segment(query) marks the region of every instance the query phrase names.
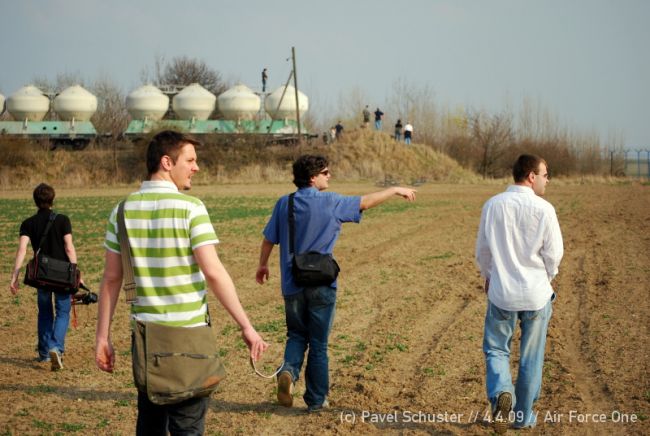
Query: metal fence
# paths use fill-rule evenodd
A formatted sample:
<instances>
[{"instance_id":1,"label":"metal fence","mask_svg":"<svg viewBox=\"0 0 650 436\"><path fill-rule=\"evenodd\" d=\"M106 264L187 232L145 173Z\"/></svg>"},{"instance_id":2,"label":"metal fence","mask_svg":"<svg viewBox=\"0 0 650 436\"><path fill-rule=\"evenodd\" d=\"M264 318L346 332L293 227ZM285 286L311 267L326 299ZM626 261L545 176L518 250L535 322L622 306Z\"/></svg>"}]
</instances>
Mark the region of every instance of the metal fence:
<instances>
[{"instance_id":1,"label":"metal fence","mask_svg":"<svg viewBox=\"0 0 650 436\"><path fill-rule=\"evenodd\" d=\"M637 149L635 150L622 150L624 167L623 170L625 176L639 178L646 178L650 179L650 149Z\"/></svg>"},{"instance_id":2,"label":"metal fence","mask_svg":"<svg viewBox=\"0 0 650 436\"><path fill-rule=\"evenodd\" d=\"M600 161L598 167L601 173L617 177L629 177L650 179L650 149L631 149L625 150L619 149L615 150L605 149L601 149L600 154ZM587 169L594 170L593 166ZM583 166L585 161L583 159Z\"/></svg>"}]
</instances>

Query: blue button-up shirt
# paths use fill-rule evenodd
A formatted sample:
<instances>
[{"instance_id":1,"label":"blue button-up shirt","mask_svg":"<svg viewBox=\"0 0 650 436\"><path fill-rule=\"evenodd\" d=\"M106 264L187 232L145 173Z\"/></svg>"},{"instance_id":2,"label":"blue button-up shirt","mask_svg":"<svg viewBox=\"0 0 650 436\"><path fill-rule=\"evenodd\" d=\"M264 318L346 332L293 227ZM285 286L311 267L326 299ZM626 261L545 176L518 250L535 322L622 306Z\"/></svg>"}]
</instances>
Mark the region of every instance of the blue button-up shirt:
<instances>
[{"instance_id":1,"label":"blue button-up shirt","mask_svg":"<svg viewBox=\"0 0 650 436\"><path fill-rule=\"evenodd\" d=\"M306 187L298 190L294 197L295 234L294 241L296 254L311 251L331 254L340 233L342 222L359 222L361 218L360 206L361 202L361 196L345 196L332 192L322 192L313 187ZM278 200L274 208L272 215L263 232L265 239L274 244L280 244L280 256L282 291L285 296L300 292L303 288L295 284L292 275L292 257L289 252L288 194ZM336 281L330 286L337 287Z\"/></svg>"}]
</instances>

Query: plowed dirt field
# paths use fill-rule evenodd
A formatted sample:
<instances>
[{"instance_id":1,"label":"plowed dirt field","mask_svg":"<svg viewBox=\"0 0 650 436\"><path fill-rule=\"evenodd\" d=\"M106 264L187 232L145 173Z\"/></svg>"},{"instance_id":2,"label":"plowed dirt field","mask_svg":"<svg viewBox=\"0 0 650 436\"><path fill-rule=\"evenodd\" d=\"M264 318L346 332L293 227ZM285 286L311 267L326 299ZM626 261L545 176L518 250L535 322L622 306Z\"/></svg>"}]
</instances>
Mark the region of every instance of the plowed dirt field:
<instances>
[{"instance_id":1,"label":"plowed dirt field","mask_svg":"<svg viewBox=\"0 0 650 436\"><path fill-rule=\"evenodd\" d=\"M425 185L418 188L418 200L411 204L397 198L364 214L361 224L345 224L335 254L342 268L336 314L329 349L331 378L330 409L316 415L305 414L303 378L297 383L294 407L288 410L276 404L274 382L255 376L247 363L247 353L233 323L211 295L210 305L229 375L211 399L205 434L491 434L486 418L482 332L486 299L472 255L482 203L506 187L494 185ZM565 242L565 256L554 284L557 295L550 327L537 428L520 434L650 434L650 284L650 186L631 183L616 185L581 185L565 183L549 184L546 198L556 207ZM111 335L118 354L116 373L106 375L95 368L93 354L96 305L76 307L78 327L69 329L63 371L51 373L47 364L35 363L36 321L35 292L24 286L16 298L7 290L21 221L34 212L30 192L0 193L1 280L0 375L0 433L8 435L41 434L134 434L137 398L131 379L127 307L120 298ZM205 201L221 242L217 250L235 281L243 304L254 324L271 345L261 365L270 373L282 359L284 320L276 249L272 257L270 282L260 287L254 281L262 229L278 196L292 190L290 185L196 187L191 193ZM107 213L125 191L59 191L55 209L70 216L81 267L90 286L97 291L103 264L102 240ZM346 194L365 193L380 189L369 184L332 184L332 190Z\"/></svg>"}]
</instances>

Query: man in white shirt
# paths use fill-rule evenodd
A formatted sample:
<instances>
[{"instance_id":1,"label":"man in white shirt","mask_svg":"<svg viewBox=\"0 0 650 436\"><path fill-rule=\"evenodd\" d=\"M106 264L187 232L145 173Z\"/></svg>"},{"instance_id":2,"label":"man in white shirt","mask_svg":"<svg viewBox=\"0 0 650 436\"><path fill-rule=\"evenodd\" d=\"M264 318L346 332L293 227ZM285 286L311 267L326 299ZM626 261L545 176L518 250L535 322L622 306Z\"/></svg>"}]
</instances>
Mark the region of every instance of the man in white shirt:
<instances>
[{"instance_id":1,"label":"man in white shirt","mask_svg":"<svg viewBox=\"0 0 650 436\"><path fill-rule=\"evenodd\" d=\"M535 427L536 415L532 408L540 393L547 330L552 311L552 300L556 297L550 283L557 273L563 254L563 241L554 207L543 198L548 180L548 169L544 159L533 155L521 155L513 166L514 185L509 186L506 191L491 198L483 207L476 245L476 259L485 282L488 303L485 321L483 349L486 359L486 385L488 398L491 404L496 433L504 433L509 425L509 418L513 417L515 428ZM510 370L510 345L518 319L521 327L520 361L516 384L513 388Z\"/></svg>"},{"instance_id":2,"label":"man in white shirt","mask_svg":"<svg viewBox=\"0 0 650 436\"><path fill-rule=\"evenodd\" d=\"M413 125L409 122L408 121L404 128L404 136L405 144L410 145L412 141L413 127Z\"/></svg>"}]
</instances>

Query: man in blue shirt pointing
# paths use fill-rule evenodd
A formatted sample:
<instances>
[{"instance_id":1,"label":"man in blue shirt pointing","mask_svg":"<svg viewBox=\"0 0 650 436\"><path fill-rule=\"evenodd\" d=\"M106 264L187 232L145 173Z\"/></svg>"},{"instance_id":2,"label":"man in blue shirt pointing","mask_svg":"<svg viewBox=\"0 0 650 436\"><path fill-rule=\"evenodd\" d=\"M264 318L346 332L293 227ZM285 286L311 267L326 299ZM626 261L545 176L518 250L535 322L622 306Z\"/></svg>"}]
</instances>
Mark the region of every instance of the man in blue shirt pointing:
<instances>
[{"instance_id":1,"label":"man in blue shirt pointing","mask_svg":"<svg viewBox=\"0 0 650 436\"><path fill-rule=\"evenodd\" d=\"M288 215L289 195L285 195L277 201L270 219L263 232L259 266L256 275L257 282L262 285L269 277L268 260L275 244L280 244L281 286L285 304L287 335L283 364L278 377L278 402L287 408L293 405L292 388L299 376L307 349L308 353L305 374L306 391L303 397L309 412L316 412L328 406L327 397L329 387L327 346L335 309L337 281L325 286L305 287L298 286L294 281L292 270L292 256L289 249L289 222ZM401 196L408 201L415 201L415 190L402 187L393 187L377 192L361 196L345 196L332 192L323 192L328 188L331 175L326 157L304 154L293 163L294 184L298 187L294 197L295 232L294 245L295 254L313 251L325 254L331 254L340 233L342 222L360 222L362 211L377 206L395 195Z\"/></svg>"}]
</instances>

